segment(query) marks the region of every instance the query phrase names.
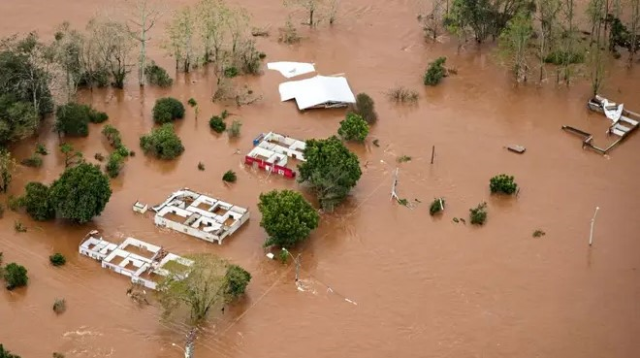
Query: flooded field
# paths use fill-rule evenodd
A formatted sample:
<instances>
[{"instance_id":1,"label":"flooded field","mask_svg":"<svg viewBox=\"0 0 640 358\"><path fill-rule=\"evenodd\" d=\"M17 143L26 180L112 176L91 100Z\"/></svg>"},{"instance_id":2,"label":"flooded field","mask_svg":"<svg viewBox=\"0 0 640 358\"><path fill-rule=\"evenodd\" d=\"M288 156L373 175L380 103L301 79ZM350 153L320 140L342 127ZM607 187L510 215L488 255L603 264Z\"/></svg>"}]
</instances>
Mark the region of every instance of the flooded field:
<instances>
[{"instance_id":1,"label":"flooded field","mask_svg":"<svg viewBox=\"0 0 640 358\"><path fill-rule=\"evenodd\" d=\"M335 133L345 110L298 111L293 103L280 103L277 85L286 79L273 70L247 81L264 100L246 107L228 109L243 122L241 137L235 141L211 132L207 119L224 109L210 101L216 80L204 70L177 77L171 89L138 88L132 75L125 91L101 90L80 93L82 101L108 113L109 122L121 131L124 144L138 153L112 183L113 194L103 214L86 226L35 222L8 209L0 223L0 248L7 262L18 262L29 269L29 287L0 293L0 343L23 358L49 356L56 350L68 357L179 357L188 327L178 322L160 322L157 306L139 307L124 294L130 282L76 252L87 231L98 228L110 242L130 235L178 254L212 252L241 265L254 274L245 300L214 316L196 341L195 357L255 358L310 357L498 357L631 358L640 356L640 220L640 195L636 186L640 175L640 138L636 133L606 157L581 149L581 141L559 129L568 124L596 134L597 143L606 143L607 120L585 108L591 90L586 80L569 87L527 85L516 88L506 70L495 65L491 45L478 49L471 43L458 54L454 43L425 44L410 1L353 0L343 2L335 26L300 31L304 38L299 45L280 45L275 35L257 40L268 61L314 61L320 74L344 73L354 92L366 92L374 98L380 118L365 144L348 144L359 157L364 173L348 202L332 214L323 214L320 226L297 252L302 252L301 291L295 286L295 269L267 259L262 244L267 236L259 225L258 194L276 188L300 188L295 181L251 170L241 162L259 132L277 131L299 139L322 138ZM251 221L220 246L154 227L152 213L137 214L130 210L136 199L155 206L176 189L187 186L251 210ZM67 19L80 28L105 1L35 0L5 0L0 3L0 35L36 30L49 40L56 24ZM137 139L152 128L151 108L157 98L169 95L185 102L193 96L201 106L197 122L191 108L176 127L186 150L176 161L164 162L142 156ZM9 194L20 195L27 181L52 182L63 171L63 159L56 149L58 139L48 122L36 137L13 148L18 160L30 155L36 142L44 143L50 152L40 170L18 166ZM640 73L638 66L628 71L622 62L613 64L603 94L640 112ZM287 15L279 2L243 0L257 26L281 27ZM428 62L443 54L459 71L436 87L424 88L421 79ZM514 175L522 189L517 200L489 196L489 178L502 172ZM98 124L90 124L90 136L70 141L92 163L94 153L109 151ZM399 107L386 101L384 91L400 84L419 91L421 97L416 107ZM452 222L483 200L488 203L488 224L480 228ZM417 204L412 210L390 201L392 171L399 166L399 195ZM173 63L159 46L160 27L149 56L168 69ZM448 201L442 218L429 217L428 202L441 195ZM46 257L57 251L68 257L65 267L53 268ZM55 297L67 299L68 311L58 317L51 309ZM596 206L600 206L592 248L588 247L589 225ZM230 168L238 173L238 183L226 186L219 178ZM504 147L511 144L527 146L525 155L510 153ZM16 234L13 223L20 219L30 231ZM398 165L396 159L404 154L414 158ZM535 229L545 230L545 237L532 238ZM436 146L435 163L430 164L432 146ZM198 161L204 163L206 171L197 170Z\"/></svg>"}]
</instances>

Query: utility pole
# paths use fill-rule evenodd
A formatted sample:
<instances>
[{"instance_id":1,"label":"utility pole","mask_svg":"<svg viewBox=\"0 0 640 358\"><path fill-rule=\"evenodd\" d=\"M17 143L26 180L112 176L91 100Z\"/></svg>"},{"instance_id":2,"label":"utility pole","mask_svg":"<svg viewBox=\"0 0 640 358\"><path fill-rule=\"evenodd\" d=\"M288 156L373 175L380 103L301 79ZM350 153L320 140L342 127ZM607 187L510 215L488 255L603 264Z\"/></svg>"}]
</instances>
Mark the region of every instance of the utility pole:
<instances>
[{"instance_id":1,"label":"utility pole","mask_svg":"<svg viewBox=\"0 0 640 358\"><path fill-rule=\"evenodd\" d=\"M589 240L589 246L592 246L593 240L593 234L595 221L597 214L599 210L599 207L596 207L593 218L592 218L591 222L591 226Z\"/></svg>"}]
</instances>

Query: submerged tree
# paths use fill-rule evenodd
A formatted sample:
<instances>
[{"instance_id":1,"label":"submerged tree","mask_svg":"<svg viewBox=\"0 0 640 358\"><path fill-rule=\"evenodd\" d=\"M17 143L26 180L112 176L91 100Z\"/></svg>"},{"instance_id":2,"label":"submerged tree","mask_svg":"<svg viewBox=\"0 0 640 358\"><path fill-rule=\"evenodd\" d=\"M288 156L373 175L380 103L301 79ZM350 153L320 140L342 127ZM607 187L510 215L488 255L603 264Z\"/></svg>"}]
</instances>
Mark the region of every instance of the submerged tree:
<instances>
[{"instance_id":1,"label":"submerged tree","mask_svg":"<svg viewBox=\"0 0 640 358\"><path fill-rule=\"evenodd\" d=\"M630 16L629 29L630 35L629 41L630 45L629 52L629 67L633 62L636 54L640 48L640 0L630 0Z\"/></svg>"},{"instance_id":2,"label":"submerged tree","mask_svg":"<svg viewBox=\"0 0 640 358\"><path fill-rule=\"evenodd\" d=\"M50 188L43 184L38 182L29 182L25 188L25 195L20 200L21 204L25 207L27 213L36 221L46 221L55 218L55 211L50 199Z\"/></svg>"},{"instance_id":3,"label":"submerged tree","mask_svg":"<svg viewBox=\"0 0 640 358\"><path fill-rule=\"evenodd\" d=\"M502 31L507 25L508 21L517 14L523 11L529 14L533 12L535 7L531 0L454 0L447 21L454 23L460 28L469 28L473 31L475 39L478 43L482 43L490 36L494 38L498 37Z\"/></svg>"},{"instance_id":4,"label":"submerged tree","mask_svg":"<svg viewBox=\"0 0 640 358\"><path fill-rule=\"evenodd\" d=\"M189 6L185 6L176 11L172 19L167 28L168 40L167 47L176 61L176 70L180 69L184 72L188 72L197 65L199 54L199 48L195 40L197 25L197 19L193 9Z\"/></svg>"},{"instance_id":5,"label":"submerged tree","mask_svg":"<svg viewBox=\"0 0 640 358\"><path fill-rule=\"evenodd\" d=\"M590 46L589 47L589 57L593 96L596 95L600 90L605 78L605 70L606 54L604 49L609 47L606 45L607 40L605 18L607 10L607 4L606 0L590 0L587 11L592 29Z\"/></svg>"},{"instance_id":6,"label":"submerged tree","mask_svg":"<svg viewBox=\"0 0 640 358\"><path fill-rule=\"evenodd\" d=\"M2 344L0 344L0 358L21 358L20 356L13 354L10 351L6 350Z\"/></svg>"},{"instance_id":7,"label":"submerged tree","mask_svg":"<svg viewBox=\"0 0 640 358\"><path fill-rule=\"evenodd\" d=\"M269 237L263 246L270 246L274 245L288 249L294 246L298 243L308 238L311 232L318 227L319 221L319 216L315 209L308 203L300 193L289 190L284 190L280 191L274 190L267 193L260 194L258 207L261 213L262 217L260 224L265 230Z\"/></svg>"},{"instance_id":8,"label":"submerged tree","mask_svg":"<svg viewBox=\"0 0 640 358\"><path fill-rule=\"evenodd\" d=\"M500 35L500 46L502 49L504 57L506 58L517 82L527 82L527 74L529 67L527 63L527 52L533 32L532 24L532 20L529 14L521 12L516 15L508 22L507 26Z\"/></svg>"},{"instance_id":9,"label":"submerged tree","mask_svg":"<svg viewBox=\"0 0 640 358\"><path fill-rule=\"evenodd\" d=\"M4 267L3 272L5 284L7 290L12 290L16 288L22 287L27 285L28 281L27 270L24 266L14 263L10 263Z\"/></svg>"},{"instance_id":10,"label":"submerged tree","mask_svg":"<svg viewBox=\"0 0 640 358\"><path fill-rule=\"evenodd\" d=\"M170 273L160 284L158 288L158 297L163 310L163 317L167 318L178 312L181 307L190 310L190 323L196 325L206 319L211 309L219 308L230 301L230 295L236 297L240 291L244 292L246 284L238 281L234 273L228 274L229 264L224 260L216 256L208 254L198 254L187 258L195 263L189 268L176 262L167 268ZM230 287L229 283L232 279L238 286ZM248 282L250 274L248 279L242 280Z\"/></svg>"},{"instance_id":11,"label":"submerged tree","mask_svg":"<svg viewBox=\"0 0 640 358\"><path fill-rule=\"evenodd\" d=\"M360 178L362 174L359 164L358 157L347 149L337 137L333 136L327 139L319 140L314 139L306 141L306 147L304 151L305 162L300 164L298 167L300 174L299 182L307 182L313 188L322 208L327 211L332 211L334 207L344 200Z\"/></svg>"},{"instance_id":12,"label":"submerged tree","mask_svg":"<svg viewBox=\"0 0 640 358\"><path fill-rule=\"evenodd\" d=\"M64 102L71 102L77 91L78 85L80 83L82 74L82 63L80 59L84 38L78 31L71 29L70 24L65 21L58 28L55 35L55 40L50 47L53 56L53 60L60 66L64 74L64 90L66 97Z\"/></svg>"},{"instance_id":13,"label":"submerged tree","mask_svg":"<svg viewBox=\"0 0 640 358\"><path fill-rule=\"evenodd\" d=\"M51 185L50 192L50 199L56 213L59 218L72 220L82 224L90 221L93 217L98 216L102 213L111 196L112 192L109 183L108 177L102 173L98 166L86 163L82 163L74 167L67 168L60 177Z\"/></svg>"},{"instance_id":14,"label":"submerged tree","mask_svg":"<svg viewBox=\"0 0 640 358\"><path fill-rule=\"evenodd\" d=\"M11 156L10 152L4 148L0 148L0 192L5 193L7 192L12 179L12 172L15 165L15 162Z\"/></svg>"},{"instance_id":15,"label":"submerged tree","mask_svg":"<svg viewBox=\"0 0 640 358\"><path fill-rule=\"evenodd\" d=\"M95 39L98 51L105 66L113 80L113 86L122 89L127 75L131 72L134 62L132 58L132 54L135 44L129 33L125 24L120 22L103 19L95 19L90 22L89 26L91 31L95 32Z\"/></svg>"},{"instance_id":16,"label":"submerged tree","mask_svg":"<svg viewBox=\"0 0 640 358\"><path fill-rule=\"evenodd\" d=\"M126 25L129 33L135 41L139 42L138 73L138 81L140 86L144 86L147 54L146 56L147 43L151 40L148 33L162 16L165 4L159 0L134 0L129 11L129 17Z\"/></svg>"},{"instance_id":17,"label":"submerged tree","mask_svg":"<svg viewBox=\"0 0 640 358\"><path fill-rule=\"evenodd\" d=\"M445 5L448 7L448 0L420 0L420 6L418 18L426 37L434 41L445 32L445 17L448 10ZM426 5L430 3L431 6Z\"/></svg>"},{"instance_id":18,"label":"submerged tree","mask_svg":"<svg viewBox=\"0 0 640 358\"><path fill-rule=\"evenodd\" d=\"M539 82L542 83L544 79L545 60L547 57L550 49L556 40L556 36L558 28L558 17L561 7L561 0L536 0L539 27L538 32L538 45L539 71Z\"/></svg>"}]
</instances>

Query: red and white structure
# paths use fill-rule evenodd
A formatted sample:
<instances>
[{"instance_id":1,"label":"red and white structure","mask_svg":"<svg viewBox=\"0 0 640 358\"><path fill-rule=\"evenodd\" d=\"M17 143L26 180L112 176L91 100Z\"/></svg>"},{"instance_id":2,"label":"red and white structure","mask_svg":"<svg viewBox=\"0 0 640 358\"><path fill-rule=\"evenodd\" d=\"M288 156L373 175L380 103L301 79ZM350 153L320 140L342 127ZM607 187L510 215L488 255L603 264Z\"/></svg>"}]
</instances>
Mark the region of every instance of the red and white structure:
<instances>
[{"instance_id":1,"label":"red and white structure","mask_svg":"<svg viewBox=\"0 0 640 358\"><path fill-rule=\"evenodd\" d=\"M307 144L303 141L297 140L281 134L270 132L259 136L253 141L254 147L245 157L245 164L270 172L279 174L288 178L295 178L296 172L292 169L287 167L288 159L289 158L305 161L303 152Z\"/></svg>"}]
</instances>

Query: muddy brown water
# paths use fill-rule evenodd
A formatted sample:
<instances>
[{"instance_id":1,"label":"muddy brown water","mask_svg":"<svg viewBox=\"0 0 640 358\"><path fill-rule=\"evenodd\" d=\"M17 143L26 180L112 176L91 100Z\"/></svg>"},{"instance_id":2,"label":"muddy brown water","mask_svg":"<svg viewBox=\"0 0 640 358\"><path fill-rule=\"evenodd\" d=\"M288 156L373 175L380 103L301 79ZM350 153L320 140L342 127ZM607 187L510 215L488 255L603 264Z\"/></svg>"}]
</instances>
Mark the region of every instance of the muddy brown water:
<instances>
[{"instance_id":1,"label":"muddy brown water","mask_svg":"<svg viewBox=\"0 0 640 358\"><path fill-rule=\"evenodd\" d=\"M77 254L77 246L88 231L97 227L111 241L132 235L180 254L211 251L249 269L254 275L246 298L223 314L215 314L196 342L196 356L201 357L512 357L640 357L640 254L640 199L636 185L640 169L640 138L636 134L606 157L581 149L580 140L560 130L562 124L572 125L596 134L598 143L606 143L604 117L587 112L588 82L579 82L569 89L552 86L515 88L504 69L497 66L490 49L470 46L457 55L453 44L424 44L409 1L345 1L335 27L302 32L305 40L295 47L278 44L274 36L257 41L269 60L312 61L322 74L345 73L355 92L367 92L375 99L380 119L370 135L381 144L350 145L363 163L363 176L349 201L334 214L324 215L320 227L302 248L301 282L306 291L296 289L293 267L267 260L261 245L265 238L256 204L261 191L300 187L293 181L246 169L241 159L261 131L279 131L300 139L331 136L343 116L344 110L298 112L293 103L279 103L277 87L285 78L270 70L249 84L265 98L255 105L229 111L243 122L241 137L236 141L210 133L207 119L223 109L209 101L215 81L203 71L178 77L170 90L138 89L132 77L126 91L81 92L82 100L106 111L130 148L139 152L112 183L114 194L103 214L87 226L32 222L24 215L7 211L0 223L0 248L7 262L17 261L29 268L29 287L0 294L0 342L23 357L45 357L58 350L68 357L178 357L187 327L179 322L159 322L157 307L138 307L125 295L128 279L101 269L98 263ZM137 200L156 205L174 190L184 185L250 208L253 218L221 247L155 228L151 215L133 214L131 206ZM45 37L64 19L80 27L106 1L33 0L0 2L0 34L38 30ZM176 128L187 150L179 159L166 163L142 156L138 147L138 137L152 128L151 109L155 99L168 94L185 101L192 96L201 105L197 122L190 107ZM14 148L16 158L28 157L38 140L50 150L42 169L18 168L9 194L19 195L26 181L53 181L63 169L50 123L38 136ZM604 94L640 112L640 71L614 64ZM420 79L427 62L445 54L460 72L434 88L423 88ZM515 175L522 188L518 200L489 197L488 178L503 171ZM258 25L270 25L273 34L287 14L277 3L245 0ZM420 105L412 108L390 105L382 92L398 84L420 90ZM108 145L100 136L101 125L91 125L89 138L70 141L91 161L95 152L108 153ZM468 209L482 201L489 203L487 226L478 228L452 222L453 217L468 217ZM389 201L393 168L400 167L399 194L417 205L412 210ZM428 203L436 196L447 197L447 210L440 219L428 216ZM64 252L69 261L63 268L51 268L46 257L55 252ZM588 249L589 222L596 206L601 207L596 224L594 247ZM57 317L51 309L54 298L65 297L69 310ZM238 172L238 183L226 187L219 178L228 168ZM172 67L155 42L150 55L164 66ZM522 156L504 150L511 143L528 147ZM29 231L20 235L13 230L15 219L27 224ZM397 156L413 156L409 163L396 164ZM429 165L432 144L436 146L435 164ZM531 237L536 228L547 232L542 238ZM198 161L206 164L204 173L196 169Z\"/></svg>"}]
</instances>

